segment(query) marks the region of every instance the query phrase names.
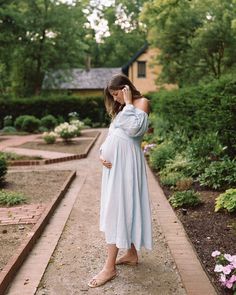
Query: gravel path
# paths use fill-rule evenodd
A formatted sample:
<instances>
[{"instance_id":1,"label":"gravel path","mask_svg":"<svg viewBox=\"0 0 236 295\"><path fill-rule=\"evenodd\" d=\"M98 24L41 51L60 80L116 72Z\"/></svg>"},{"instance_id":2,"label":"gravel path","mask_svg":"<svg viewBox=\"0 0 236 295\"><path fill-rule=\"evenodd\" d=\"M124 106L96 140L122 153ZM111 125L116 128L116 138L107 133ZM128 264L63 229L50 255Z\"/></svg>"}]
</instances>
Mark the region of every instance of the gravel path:
<instances>
[{"instance_id":1,"label":"gravel path","mask_svg":"<svg viewBox=\"0 0 236 295\"><path fill-rule=\"evenodd\" d=\"M85 294L149 295L147 294L160 295L182 295L186 294L181 282L180 278L173 260L171 256L163 235L157 223L155 206L152 207L154 246L153 251L142 250L140 253L140 263L137 267L121 266L117 267L119 277L100 288L90 289L87 285L88 280L98 272L102 268L106 255L106 246L104 240L103 235L99 230L99 222L100 190L102 167L98 159L98 148L105 138L108 129L100 129L103 133L98 139L87 158L48 166L38 167L35 169L56 169L60 170L77 169L77 177L86 176L86 180L76 201L56 249L49 263L39 287L36 295L66 295ZM32 170L32 167L18 168L18 170Z\"/></svg>"}]
</instances>

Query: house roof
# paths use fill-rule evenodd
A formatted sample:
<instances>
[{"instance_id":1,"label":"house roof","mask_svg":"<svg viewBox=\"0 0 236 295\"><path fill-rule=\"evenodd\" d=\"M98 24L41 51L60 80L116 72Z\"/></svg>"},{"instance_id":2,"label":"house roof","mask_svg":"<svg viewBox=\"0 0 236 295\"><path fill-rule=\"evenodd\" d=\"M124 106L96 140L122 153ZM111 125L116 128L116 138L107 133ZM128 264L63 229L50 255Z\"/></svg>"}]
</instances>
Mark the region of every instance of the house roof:
<instances>
[{"instance_id":1,"label":"house roof","mask_svg":"<svg viewBox=\"0 0 236 295\"><path fill-rule=\"evenodd\" d=\"M130 65L142 54L146 51L148 47L148 43L146 42L140 50L136 52L128 62L123 66L122 67L122 72L127 75L128 75L128 70Z\"/></svg>"},{"instance_id":2,"label":"house roof","mask_svg":"<svg viewBox=\"0 0 236 295\"><path fill-rule=\"evenodd\" d=\"M81 69L77 69L59 70L52 73L48 73L44 79L42 88L45 89L100 89L104 89L107 83L113 75L122 73L122 68L92 68L89 70Z\"/></svg>"}]
</instances>

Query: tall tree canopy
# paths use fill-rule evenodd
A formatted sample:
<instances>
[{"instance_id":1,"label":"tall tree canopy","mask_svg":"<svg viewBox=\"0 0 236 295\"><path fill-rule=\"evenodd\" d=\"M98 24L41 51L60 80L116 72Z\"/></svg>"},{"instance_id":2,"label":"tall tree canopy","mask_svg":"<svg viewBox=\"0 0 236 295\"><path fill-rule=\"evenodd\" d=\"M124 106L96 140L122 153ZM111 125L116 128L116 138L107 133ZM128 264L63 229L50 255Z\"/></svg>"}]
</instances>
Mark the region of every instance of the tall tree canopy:
<instances>
[{"instance_id":1,"label":"tall tree canopy","mask_svg":"<svg viewBox=\"0 0 236 295\"><path fill-rule=\"evenodd\" d=\"M139 18L143 5L147 0L117 0L109 6L100 6L98 21L99 23L104 19L107 24L108 32L102 36L98 43L96 45L96 52L100 53L92 55L97 57L94 61L94 65L96 66L119 67L126 63L144 44L146 40L146 26L140 22ZM90 12L96 8L96 2L90 6Z\"/></svg>"},{"instance_id":2,"label":"tall tree canopy","mask_svg":"<svg viewBox=\"0 0 236 295\"><path fill-rule=\"evenodd\" d=\"M198 0L152 0L145 3L143 11L140 19L147 25L149 42L153 45L161 49L161 53L159 57L160 64L164 67L160 79L166 82L177 83L180 85L196 83L203 77L211 77L218 78L234 66L236 61L236 44L235 25L236 13L235 0L208 0L204 1Z\"/></svg>"},{"instance_id":3,"label":"tall tree canopy","mask_svg":"<svg viewBox=\"0 0 236 295\"><path fill-rule=\"evenodd\" d=\"M0 85L0 92L7 88L12 92L18 95L24 96L39 93L44 75L46 70L61 68L68 66L78 66L84 63L84 58L85 52L88 46L84 40L86 33L84 25L87 21L87 19L82 11L86 3L81 1L75 1L69 5L60 1L42 0L4 0L0 7L0 75L5 76Z\"/></svg>"}]
</instances>

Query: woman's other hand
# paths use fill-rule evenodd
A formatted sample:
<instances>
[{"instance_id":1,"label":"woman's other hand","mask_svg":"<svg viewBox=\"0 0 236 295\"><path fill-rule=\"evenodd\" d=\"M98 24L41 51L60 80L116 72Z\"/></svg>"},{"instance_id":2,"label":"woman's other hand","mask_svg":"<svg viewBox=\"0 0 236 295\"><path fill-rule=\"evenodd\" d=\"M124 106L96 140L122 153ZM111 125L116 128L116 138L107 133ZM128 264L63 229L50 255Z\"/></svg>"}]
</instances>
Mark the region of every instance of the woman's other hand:
<instances>
[{"instance_id":1,"label":"woman's other hand","mask_svg":"<svg viewBox=\"0 0 236 295\"><path fill-rule=\"evenodd\" d=\"M127 85L125 85L125 86L122 90L124 100L125 104L132 104L132 94L129 86Z\"/></svg>"},{"instance_id":2,"label":"woman's other hand","mask_svg":"<svg viewBox=\"0 0 236 295\"><path fill-rule=\"evenodd\" d=\"M111 163L107 161L101 156L100 155L100 160L102 164L106 167L110 169L112 168L112 163Z\"/></svg>"}]
</instances>

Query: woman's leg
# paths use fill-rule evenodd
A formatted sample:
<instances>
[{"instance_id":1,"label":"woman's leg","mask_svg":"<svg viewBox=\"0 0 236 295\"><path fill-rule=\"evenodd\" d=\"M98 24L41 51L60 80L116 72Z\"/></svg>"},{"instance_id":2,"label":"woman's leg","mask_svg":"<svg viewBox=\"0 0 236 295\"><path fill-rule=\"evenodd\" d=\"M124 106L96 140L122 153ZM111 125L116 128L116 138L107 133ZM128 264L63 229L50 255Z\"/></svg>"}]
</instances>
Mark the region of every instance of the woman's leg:
<instances>
[{"instance_id":1,"label":"woman's leg","mask_svg":"<svg viewBox=\"0 0 236 295\"><path fill-rule=\"evenodd\" d=\"M116 274L116 268L115 263L118 252L119 249L117 248L115 244L107 244L107 258L104 265L102 270L89 282L89 286L92 287L96 287L105 283L115 276Z\"/></svg>"},{"instance_id":2,"label":"woman's leg","mask_svg":"<svg viewBox=\"0 0 236 295\"><path fill-rule=\"evenodd\" d=\"M127 250L127 252L121 257L116 261L116 264L121 264L126 263L124 264L129 264L129 261L130 263L136 265L134 264L138 263L138 254L136 249L133 243L131 244L131 248Z\"/></svg>"}]
</instances>

